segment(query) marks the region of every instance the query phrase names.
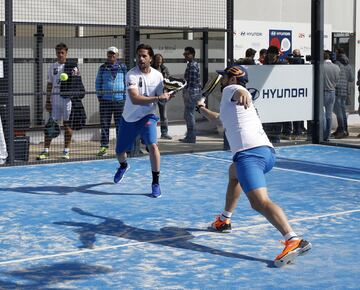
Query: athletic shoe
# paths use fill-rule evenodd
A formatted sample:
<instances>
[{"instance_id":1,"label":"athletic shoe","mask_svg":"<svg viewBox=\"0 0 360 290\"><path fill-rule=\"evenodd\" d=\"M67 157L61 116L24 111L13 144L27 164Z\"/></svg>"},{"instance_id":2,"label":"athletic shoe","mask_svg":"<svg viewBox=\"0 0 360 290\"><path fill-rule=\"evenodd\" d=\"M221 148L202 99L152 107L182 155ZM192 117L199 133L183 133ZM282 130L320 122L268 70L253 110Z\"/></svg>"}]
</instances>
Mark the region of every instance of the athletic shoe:
<instances>
[{"instance_id":1,"label":"athletic shoe","mask_svg":"<svg viewBox=\"0 0 360 290\"><path fill-rule=\"evenodd\" d=\"M97 156L102 157L102 156L106 156L108 153L107 152L108 148L106 147L101 147L98 153L97 152Z\"/></svg>"},{"instance_id":2,"label":"athletic shoe","mask_svg":"<svg viewBox=\"0 0 360 290\"><path fill-rule=\"evenodd\" d=\"M123 168L119 167L116 172L114 176L114 183L119 183L123 178L125 173L130 167L128 164L126 168Z\"/></svg>"},{"instance_id":3,"label":"athletic shoe","mask_svg":"<svg viewBox=\"0 0 360 290\"><path fill-rule=\"evenodd\" d=\"M66 160L70 159L70 156L69 152L65 152L64 150L62 157L61 158Z\"/></svg>"},{"instance_id":4,"label":"athletic shoe","mask_svg":"<svg viewBox=\"0 0 360 290\"><path fill-rule=\"evenodd\" d=\"M152 184L152 192L151 196L154 198L158 198L161 197L161 192L160 185L158 184Z\"/></svg>"},{"instance_id":5,"label":"athletic shoe","mask_svg":"<svg viewBox=\"0 0 360 290\"><path fill-rule=\"evenodd\" d=\"M281 254L280 254L276 257L274 261L274 265L277 267L282 267L287 265L293 263L296 257L300 255L303 255L309 251L312 247L311 243L305 240L301 239L294 239L290 240L284 241L279 241L285 245L285 247Z\"/></svg>"},{"instance_id":6,"label":"athletic shoe","mask_svg":"<svg viewBox=\"0 0 360 290\"><path fill-rule=\"evenodd\" d=\"M161 137L159 138L167 140L172 140L172 137L166 133L161 134Z\"/></svg>"},{"instance_id":7,"label":"athletic shoe","mask_svg":"<svg viewBox=\"0 0 360 290\"><path fill-rule=\"evenodd\" d=\"M217 215L215 221L211 224L211 228L219 232L226 233L230 233L231 231L231 220L229 219L225 219L223 222L220 218L220 215Z\"/></svg>"},{"instance_id":8,"label":"athletic shoe","mask_svg":"<svg viewBox=\"0 0 360 290\"><path fill-rule=\"evenodd\" d=\"M184 143L196 143L196 138L190 138L186 137L178 140L181 142Z\"/></svg>"},{"instance_id":9,"label":"athletic shoe","mask_svg":"<svg viewBox=\"0 0 360 290\"><path fill-rule=\"evenodd\" d=\"M44 151L40 153L36 158L36 160L44 160L49 158L49 152L46 152Z\"/></svg>"}]
</instances>

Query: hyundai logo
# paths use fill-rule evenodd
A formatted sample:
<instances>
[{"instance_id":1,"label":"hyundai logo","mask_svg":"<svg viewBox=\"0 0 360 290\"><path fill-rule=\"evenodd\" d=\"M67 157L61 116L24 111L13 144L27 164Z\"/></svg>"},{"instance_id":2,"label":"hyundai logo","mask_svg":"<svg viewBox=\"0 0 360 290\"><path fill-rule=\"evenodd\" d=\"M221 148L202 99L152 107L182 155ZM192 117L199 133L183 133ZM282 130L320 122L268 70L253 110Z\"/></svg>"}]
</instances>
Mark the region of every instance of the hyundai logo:
<instances>
[{"instance_id":1,"label":"hyundai logo","mask_svg":"<svg viewBox=\"0 0 360 290\"><path fill-rule=\"evenodd\" d=\"M254 88L247 88L247 89L250 93L252 96L252 100L254 101L259 98L260 94L259 90L258 90Z\"/></svg>"}]
</instances>

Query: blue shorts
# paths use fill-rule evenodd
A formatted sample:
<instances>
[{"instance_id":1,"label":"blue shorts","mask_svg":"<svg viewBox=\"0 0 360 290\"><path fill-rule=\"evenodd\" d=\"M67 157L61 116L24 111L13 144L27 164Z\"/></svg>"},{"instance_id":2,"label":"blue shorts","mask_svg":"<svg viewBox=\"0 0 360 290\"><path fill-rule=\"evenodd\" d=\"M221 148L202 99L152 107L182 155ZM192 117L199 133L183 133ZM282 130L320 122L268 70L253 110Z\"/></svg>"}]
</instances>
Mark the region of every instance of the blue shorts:
<instances>
[{"instance_id":1,"label":"blue shorts","mask_svg":"<svg viewBox=\"0 0 360 290\"><path fill-rule=\"evenodd\" d=\"M247 193L252 190L263 187L266 187L265 173L266 173L272 169L275 163L275 151L273 148L266 146L262 146L238 152L234 155L233 160L235 164L237 172L237 177L242 188L245 193Z\"/></svg>"},{"instance_id":2,"label":"blue shorts","mask_svg":"<svg viewBox=\"0 0 360 290\"><path fill-rule=\"evenodd\" d=\"M159 119L156 115L150 114L135 122L126 122L122 117L119 121L119 127L118 134L116 142L116 153L119 154L132 149L132 147L137 137L140 136L142 139L145 145L157 144L157 122Z\"/></svg>"}]
</instances>

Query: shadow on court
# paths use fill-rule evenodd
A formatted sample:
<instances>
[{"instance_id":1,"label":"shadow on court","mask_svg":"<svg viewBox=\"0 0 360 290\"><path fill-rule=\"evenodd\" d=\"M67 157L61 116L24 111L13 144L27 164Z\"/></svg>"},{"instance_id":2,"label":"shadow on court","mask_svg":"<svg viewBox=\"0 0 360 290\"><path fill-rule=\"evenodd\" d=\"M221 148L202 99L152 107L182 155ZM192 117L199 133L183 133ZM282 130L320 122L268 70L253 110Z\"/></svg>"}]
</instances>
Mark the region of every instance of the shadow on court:
<instances>
[{"instance_id":1,"label":"shadow on court","mask_svg":"<svg viewBox=\"0 0 360 290\"><path fill-rule=\"evenodd\" d=\"M48 266L36 267L27 269L23 269L12 271L4 272L1 274L9 277L9 281L0 281L0 289L19 289L23 290L44 289L59 289L53 287L54 284L59 283L69 283L69 282L87 278L93 275L104 274L112 272L111 267L98 266L94 266L81 263L58 263ZM10 282L15 280L16 281L21 280L21 282ZM73 289L72 287L64 289ZM27 281L25 284L23 280Z\"/></svg>"},{"instance_id":2,"label":"shadow on court","mask_svg":"<svg viewBox=\"0 0 360 290\"><path fill-rule=\"evenodd\" d=\"M54 186L50 185L42 186L29 186L9 188L0 188L0 191L8 192L11 191L22 193L40 195L67 195L75 192L89 194L106 196L107 195L117 195L122 196L120 195L134 196L141 195L151 197L151 193L125 193L113 192L115 193L101 191L92 189L90 189L97 186L108 185L116 185L111 182L104 182L102 183L97 183L80 186L75 187L67 186Z\"/></svg>"},{"instance_id":3,"label":"shadow on court","mask_svg":"<svg viewBox=\"0 0 360 290\"><path fill-rule=\"evenodd\" d=\"M96 241L96 235L98 234L119 237L130 240L156 244L171 247L212 254L227 257L259 262L265 263L269 267L273 267L273 261L240 254L227 252L198 244L189 241L196 237L189 232L192 231L209 231L207 230L192 228L166 227L162 228L158 231L147 230L126 225L122 220L105 217L86 212L79 208L72 208L73 211L81 215L103 219L104 221L98 224L94 224L82 222L63 221L59 222L54 222L54 224L74 227L78 227L73 231L79 234L79 239L82 244L79 248L93 248Z\"/></svg>"}]
</instances>

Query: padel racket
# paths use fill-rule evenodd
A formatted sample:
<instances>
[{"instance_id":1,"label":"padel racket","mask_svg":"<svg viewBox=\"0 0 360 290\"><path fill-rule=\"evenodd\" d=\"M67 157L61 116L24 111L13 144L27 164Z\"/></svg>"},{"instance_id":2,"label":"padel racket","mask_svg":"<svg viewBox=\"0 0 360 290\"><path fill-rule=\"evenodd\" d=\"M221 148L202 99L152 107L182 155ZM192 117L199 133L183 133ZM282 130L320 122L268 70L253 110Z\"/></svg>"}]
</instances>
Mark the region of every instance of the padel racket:
<instances>
[{"instance_id":1,"label":"padel racket","mask_svg":"<svg viewBox=\"0 0 360 290\"><path fill-rule=\"evenodd\" d=\"M206 99L214 90L219 83L222 77L221 75L217 75L216 77L211 80L206 84L202 90L202 97Z\"/></svg>"},{"instance_id":2,"label":"padel racket","mask_svg":"<svg viewBox=\"0 0 360 290\"><path fill-rule=\"evenodd\" d=\"M164 85L164 89L170 94L172 94L179 91L183 89L187 84L186 80L182 78L178 78L172 77L171 76L168 78L164 78L164 82L163 80Z\"/></svg>"}]
</instances>

